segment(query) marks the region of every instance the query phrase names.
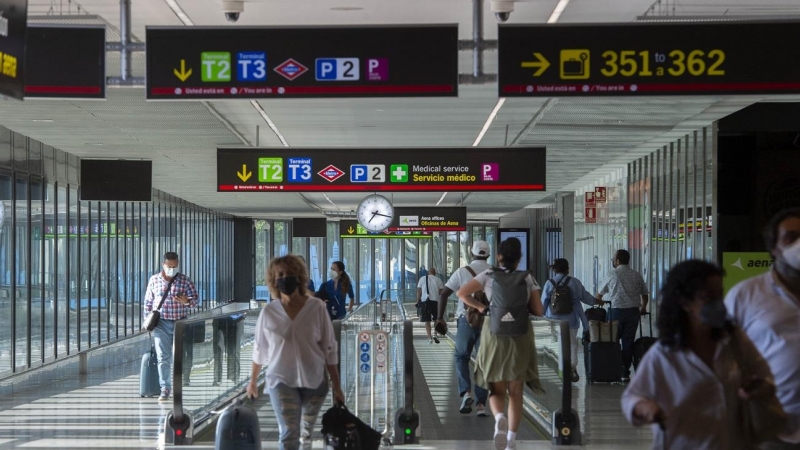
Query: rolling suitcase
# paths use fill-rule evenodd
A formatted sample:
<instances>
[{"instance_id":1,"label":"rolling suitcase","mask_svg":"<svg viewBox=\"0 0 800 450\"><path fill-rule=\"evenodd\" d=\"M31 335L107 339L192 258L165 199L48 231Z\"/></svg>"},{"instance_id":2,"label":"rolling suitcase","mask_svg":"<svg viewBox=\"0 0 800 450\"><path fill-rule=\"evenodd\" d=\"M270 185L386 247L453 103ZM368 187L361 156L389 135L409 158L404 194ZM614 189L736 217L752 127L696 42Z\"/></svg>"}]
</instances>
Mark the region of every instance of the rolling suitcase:
<instances>
[{"instance_id":1,"label":"rolling suitcase","mask_svg":"<svg viewBox=\"0 0 800 450\"><path fill-rule=\"evenodd\" d=\"M151 397L160 395L160 386L158 368L158 362L155 348L153 344L149 352L145 353L142 358L140 373L140 397Z\"/></svg>"},{"instance_id":2,"label":"rolling suitcase","mask_svg":"<svg viewBox=\"0 0 800 450\"><path fill-rule=\"evenodd\" d=\"M585 346L585 365L588 383L601 382L621 382L622 362L622 356L621 347L618 342L591 342Z\"/></svg>"},{"instance_id":3,"label":"rolling suitcase","mask_svg":"<svg viewBox=\"0 0 800 450\"><path fill-rule=\"evenodd\" d=\"M640 317L640 325L639 329L640 333L640 337L633 343L633 365L635 370L649 348L657 342L657 338L653 337L652 320L649 313L648 315L650 329L650 336L643 336L643 325Z\"/></svg>"},{"instance_id":4,"label":"rolling suitcase","mask_svg":"<svg viewBox=\"0 0 800 450\"><path fill-rule=\"evenodd\" d=\"M600 306L595 306L584 311L588 321L593 321L606 322L606 310Z\"/></svg>"},{"instance_id":5,"label":"rolling suitcase","mask_svg":"<svg viewBox=\"0 0 800 450\"><path fill-rule=\"evenodd\" d=\"M215 450L262 450L261 444L260 427L257 415L253 408L245 404L245 398L241 397L236 400L220 414L216 427L215 446Z\"/></svg>"}]
</instances>

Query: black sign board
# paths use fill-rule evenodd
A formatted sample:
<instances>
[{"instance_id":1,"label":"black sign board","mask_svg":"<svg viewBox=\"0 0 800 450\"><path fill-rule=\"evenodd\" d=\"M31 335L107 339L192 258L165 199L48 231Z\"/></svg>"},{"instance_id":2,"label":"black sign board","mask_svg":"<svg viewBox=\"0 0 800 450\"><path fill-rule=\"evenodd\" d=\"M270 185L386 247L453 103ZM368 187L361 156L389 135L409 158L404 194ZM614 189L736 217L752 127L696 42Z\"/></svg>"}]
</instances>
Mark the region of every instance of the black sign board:
<instances>
[{"instance_id":1,"label":"black sign board","mask_svg":"<svg viewBox=\"0 0 800 450\"><path fill-rule=\"evenodd\" d=\"M104 26L87 27L30 25L28 31L26 57L25 97L52 98L78 98L101 99L105 98L106 77L105 59L106 55L106 31Z\"/></svg>"},{"instance_id":2,"label":"black sign board","mask_svg":"<svg viewBox=\"0 0 800 450\"><path fill-rule=\"evenodd\" d=\"M24 98L25 72L25 56L27 21L27 10L28 4L27 0L0 0L0 94L19 99Z\"/></svg>"},{"instance_id":3,"label":"black sign board","mask_svg":"<svg viewBox=\"0 0 800 450\"><path fill-rule=\"evenodd\" d=\"M345 238L432 238L432 233L428 231L391 231L388 229L382 232L369 232L364 228L355 220L340 220L339 225L340 237Z\"/></svg>"},{"instance_id":4,"label":"black sign board","mask_svg":"<svg viewBox=\"0 0 800 450\"><path fill-rule=\"evenodd\" d=\"M146 31L147 55L147 98L153 100L169 100L235 98L254 99L288 97L423 97L458 96L458 25L416 26L281 27L262 28L246 27L211 28L207 27L148 27Z\"/></svg>"},{"instance_id":5,"label":"black sign board","mask_svg":"<svg viewBox=\"0 0 800 450\"><path fill-rule=\"evenodd\" d=\"M607 95L690 95L800 93L800 64L794 63L787 46L800 34L800 22L796 21L764 22L556 25L500 25L498 33L499 59L498 84L500 97L545 96L549 97Z\"/></svg>"},{"instance_id":6,"label":"black sign board","mask_svg":"<svg viewBox=\"0 0 800 450\"><path fill-rule=\"evenodd\" d=\"M396 192L479 191L544 191L546 174L546 149L538 147L398 148L218 148L218 161L217 165L218 191L251 192L359 192L392 191Z\"/></svg>"},{"instance_id":7,"label":"black sign board","mask_svg":"<svg viewBox=\"0 0 800 450\"><path fill-rule=\"evenodd\" d=\"M322 237L327 237L327 220L324 218L292 218L292 237L309 237L311 238Z\"/></svg>"},{"instance_id":8,"label":"black sign board","mask_svg":"<svg viewBox=\"0 0 800 450\"><path fill-rule=\"evenodd\" d=\"M467 216L466 207L396 207L394 210L394 219L388 229L390 231L403 231L412 232L419 231L423 232L440 231L466 231L466 224Z\"/></svg>"}]
</instances>

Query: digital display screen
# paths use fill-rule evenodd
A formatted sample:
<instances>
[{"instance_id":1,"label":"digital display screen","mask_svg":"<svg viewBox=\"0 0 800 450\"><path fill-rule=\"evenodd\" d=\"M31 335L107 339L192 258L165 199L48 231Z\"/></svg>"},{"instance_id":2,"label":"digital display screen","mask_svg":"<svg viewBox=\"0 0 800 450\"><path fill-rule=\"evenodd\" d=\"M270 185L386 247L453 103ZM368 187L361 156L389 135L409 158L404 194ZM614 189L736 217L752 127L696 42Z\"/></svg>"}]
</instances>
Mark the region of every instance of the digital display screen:
<instances>
[{"instance_id":1,"label":"digital display screen","mask_svg":"<svg viewBox=\"0 0 800 450\"><path fill-rule=\"evenodd\" d=\"M20 99L24 98L24 90L26 75L26 57L27 16L28 0L0 0L0 94L13 98Z\"/></svg>"},{"instance_id":2,"label":"digital display screen","mask_svg":"<svg viewBox=\"0 0 800 450\"><path fill-rule=\"evenodd\" d=\"M787 43L795 41L800 32L800 21L737 22L596 24L523 25L501 24L498 31L498 79L499 97L530 96L667 95L767 94L800 92L800 65L789 58Z\"/></svg>"},{"instance_id":3,"label":"digital display screen","mask_svg":"<svg viewBox=\"0 0 800 450\"><path fill-rule=\"evenodd\" d=\"M62 27L31 25L28 29L28 35L25 89L25 97L52 98L81 98L100 99L105 98L106 76L105 58L106 54L105 27Z\"/></svg>"},{"instance_id":4,"label":"digital display screen","mask_svg":"<svg viewBox=\"0 0 800 450\"><path fill-rule=\"evenodd\" d=\"M171 100L226 98L260 99L264 98L357 97L437 97L458 95L458 25L416 25L407 26L255 27L148 27L146 31L147 57L147 98L153 100Z\"/></svg>"},{"instance_id":5,"label":"digital display screen","mask_svg":"<svg viewBox=\"0 0 800 450\"><path fill-rule=\"evenodd\" d=\"M152 162L139 160L120 160L82 159L80 170L80 188L79 192L81 201L152 201Z\"/></svg>"},{"instance_id":6,"label":"digital display screen","mask_svg":"<svg viewBox=\"0 0 800 450\"><path fill-rule=\"evenodd\" d=\"M292 218L292 237L307 237L311 238L318 237L327 237L327 222L325 218Z\"/></svg>"},{"instance_id":7,"label":"digital display screen","mask_svg":"<svg viewBox=\"0 0 800 450\"><path fill-rule=\"evenodd\" d=\"M528 250L529 230L520 228L502 228L498 229L498 244L509 238L513 237L519 239L522 247L522 257L517 268L520 271L528 270L529 264Z\"/></svg>"},{"instance_id":8,"label":"digital display screen","mask_svg":"<svg viewBox=\"0 0 800 450\"><path fill-rule=\"evenodd\" d=\"M546 152L544 147L516 147L408 148L218 148L217 175L219 192L325 192L426 191L430 192L453 191L544 191L546 178Z\"/></svg>"}]
</instances>

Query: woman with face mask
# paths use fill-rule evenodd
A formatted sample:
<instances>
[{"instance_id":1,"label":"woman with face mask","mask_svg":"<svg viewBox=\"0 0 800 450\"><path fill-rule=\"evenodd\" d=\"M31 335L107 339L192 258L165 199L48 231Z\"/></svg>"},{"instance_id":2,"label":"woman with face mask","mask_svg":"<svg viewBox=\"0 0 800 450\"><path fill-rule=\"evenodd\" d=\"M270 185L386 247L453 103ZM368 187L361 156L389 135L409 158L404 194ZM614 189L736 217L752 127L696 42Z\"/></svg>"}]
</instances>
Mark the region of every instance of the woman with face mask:
<instances>
[{"instance_id":1,"label":"woman with face mask","mask_svg":"<svg viewBox=\"0 0 800 450\"><path fill-rule=\"evenodd\" d=\"M247 387L247 394L253 398L258 397L257 381L263 366L268 364L265 376L265 392L269 394L271 402L276 413L280 436L280 450L310 449L313 430L319 412L328 394L329 376L335 402L344 404L344 395L341 389L337 365L337 345L332 326L323 302L307 295L308 272L300 259L292 254L271 260L267 274L267 283L273 297L281 300L271 302L261 310L256 326L251 381Z\"/></svg>"},{"instance_id":2,"label":"woman with face mask","mask_svg":"<svg viewBox=\"0 0 800 450\"><path fill-rule=\"evenodd\" d=\"M722 269L704 261L690 260L679 263L671 269L662 288L658 321L659 341L648 350L622 397L622 410L629 422L636 426L650 424L654 435L655 448L684 449L747 449L756 447L755 438L746 433L741 414L747 401L762 396L774 396L775 389L769 367L744 333L727 318L723 302ZM748 364L745 372L742 362Z\"/></svg>"},{"instance_id":3,"label":"woman with face mask","mask_svg":"<svg viewBox=\"0 0 800 450\"><path fill-rule=\"evenodd\" d=\"M336 261L331 264L329 274L330 279L321 285L317 296L325 300L327 305L328 311L332 320L341 319L345 317L348 311L352 311L354 307L354 293L352 283L350 277L345 271L345 264L340 261ZM345 298L349 298L350 302L348 307Z\"/></svg>"}]
</instances>

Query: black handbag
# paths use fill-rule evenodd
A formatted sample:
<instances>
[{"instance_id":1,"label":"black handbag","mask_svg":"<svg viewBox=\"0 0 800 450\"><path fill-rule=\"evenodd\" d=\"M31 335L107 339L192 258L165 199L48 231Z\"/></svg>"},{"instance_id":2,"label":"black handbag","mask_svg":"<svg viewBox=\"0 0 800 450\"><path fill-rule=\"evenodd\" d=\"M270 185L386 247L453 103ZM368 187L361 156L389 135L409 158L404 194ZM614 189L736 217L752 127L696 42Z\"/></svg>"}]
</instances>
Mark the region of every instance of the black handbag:
<instances>
[{"instance_id":1,"label":"black handbag","mask_svg":"<svg viewBox=\"0 0 800 450\"><path fill-rule=\"evenodd\" d=\"M353 414L343 405L336 404L329 409L322 416L322 432L324 439L326 449L337 450L379 450L382 438L382 434L366 424Z\"/></svg>"},{"instance_id":2,"label":"black handbag","mask_svg":"<svg viewBox=\"0 0 800 450\"><path fill-rule=\"evenodd\" d=\"M157 308L153 309L150 313L148 313L143 322L142 327L149 332L152 332L156 327L160 319L160 310L170 290L173 283L180 274L176 274L169 282L165 291L159 303Z\"/></svg>"}]
</instances>

